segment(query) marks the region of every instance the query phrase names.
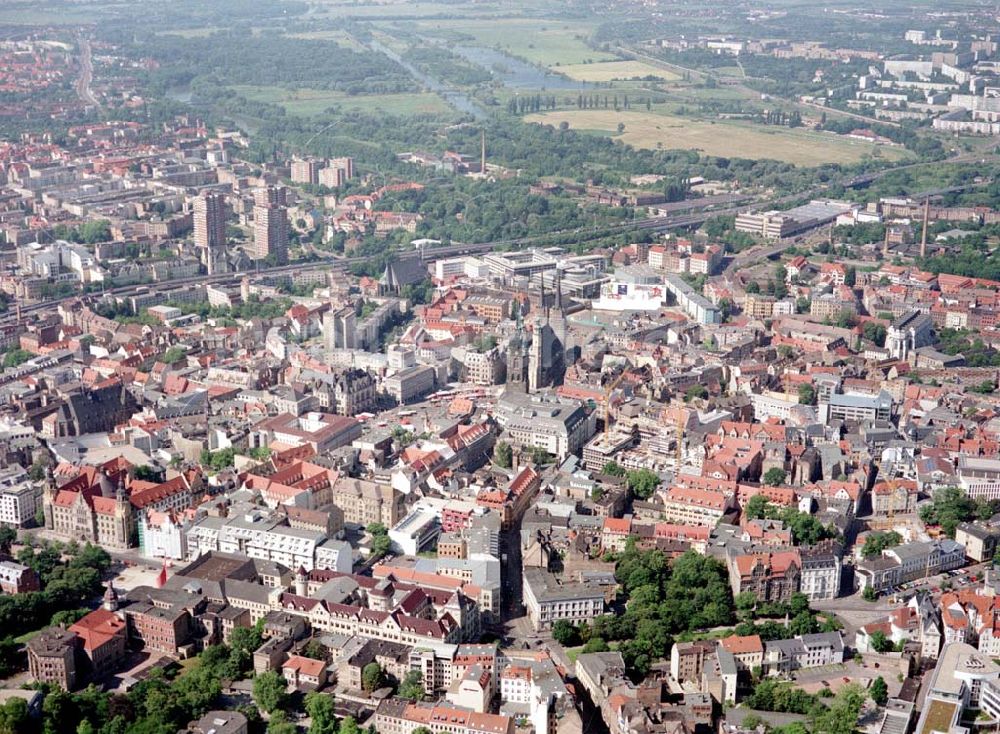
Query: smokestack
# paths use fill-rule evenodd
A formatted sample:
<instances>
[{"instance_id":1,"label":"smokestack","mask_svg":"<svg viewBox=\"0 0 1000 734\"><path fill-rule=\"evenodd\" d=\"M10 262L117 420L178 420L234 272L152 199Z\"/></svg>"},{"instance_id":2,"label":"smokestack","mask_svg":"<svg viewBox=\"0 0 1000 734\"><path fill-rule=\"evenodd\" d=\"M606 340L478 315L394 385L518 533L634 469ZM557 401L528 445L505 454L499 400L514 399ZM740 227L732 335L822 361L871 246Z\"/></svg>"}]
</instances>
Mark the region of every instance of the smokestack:
<instances>
[{"instance_id":1,"label":"smokestack","mask_svg":"<svg viewBox=\"0 0 1000 734\"><path fill-rule=\"evenodd\" d=\"M883 257L884 259L888 257L889 247L889 227L886 225L885 229L883 249Z\"/></svg>"},{"instance_id":2,"label":"smokestack","mask_svg":"<svg viewBox=\"0 0 1000 734\"><path fill-rule=\"evenodd\" d=\"M541 310L545 315L547 322L548 318L548 308L546 302L545 286L544 282L545 276L545 271L539 273L540 277L540 304Z\"/></svg>"},{"instance_id":3,"label":"smokestack","mask_svg":"<svg viewBox=\"0 0 1000 734\"><path fill-rule=\"evenodd\" d=\"M481 175L485 176L486 172L486 156L485 133L485 128L481 132Z\"/></svg>"},{"instance_id":4,"label":"smokestack","mask_svg":"<svg viewBox=\"0 0 1000 734\"><path fill-rule=\"evenodd\" d=\"M922 235L920 250L920 257L925 259L926 255L927 231L928 227L929 211L929 197L925 199Z\"/></svg>"}]
</instances>

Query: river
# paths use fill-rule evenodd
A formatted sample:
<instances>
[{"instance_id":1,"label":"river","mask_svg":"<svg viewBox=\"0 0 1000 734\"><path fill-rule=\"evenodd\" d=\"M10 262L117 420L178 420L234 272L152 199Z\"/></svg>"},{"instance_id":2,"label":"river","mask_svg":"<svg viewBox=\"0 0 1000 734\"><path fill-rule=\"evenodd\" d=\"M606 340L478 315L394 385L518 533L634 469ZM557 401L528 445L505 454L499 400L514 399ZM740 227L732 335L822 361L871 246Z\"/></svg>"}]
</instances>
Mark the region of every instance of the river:
<instances>
[{"instance_id":1,"label":"river","mask_svg":"<svg viewBox=\"0 0 1000 734\"><path fill-rule=\"evenodd\" d=\"M562 75L550 72L495 49L477 46L455 46L451 50L470 62L487 70L506 87L517 90L560 91L580 91L596 89L596 84L573 80ZM454 108L480 121L490 116L482 104L471 96L427 74L403 59L396 51L375 39L369 39L366 44L371 50L384 54L404 68L408 73L428 90L439 95ZM171 88L167 93L168 98L187 104L191 103L191 91L189 86Z\"/></svg>"},{"instance_id":2,"label":"river","mask_svg":"<svg viewBox=\"0 0 1000 734\"><path fill-rule=\"evenodd\" d=\"M490 71L508 88L520 90L580 91L597 88L591 83L573 80L565 76L547 71L503 52L490 48L475 46L457 46L450 50L469 61Z\"/></svg>"},{"instance_id":3,"label":"river","mask_svg":"<svg viewBox=\"0 0 1000 734\"><path fill-rule=\"evenodd\" d=\"M374 39L370 39L367 44L372 50L382 53L403 67L417 80L429 90L438 94L454 107L460 111L470 115L479 120L484 120L489 116L485 109L473 98L426 74L407 62L395 51Z\"/></svg>"}]
</instances>

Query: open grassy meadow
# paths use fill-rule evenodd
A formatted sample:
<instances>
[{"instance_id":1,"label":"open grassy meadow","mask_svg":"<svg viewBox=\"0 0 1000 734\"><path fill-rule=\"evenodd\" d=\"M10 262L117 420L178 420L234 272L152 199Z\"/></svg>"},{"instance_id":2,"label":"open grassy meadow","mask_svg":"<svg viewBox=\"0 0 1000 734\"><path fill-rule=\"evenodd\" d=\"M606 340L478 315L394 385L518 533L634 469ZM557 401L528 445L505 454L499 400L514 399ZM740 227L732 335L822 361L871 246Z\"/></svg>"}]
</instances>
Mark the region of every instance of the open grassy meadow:
<instances>
[{"instance_id":1,"label":"open grassy meadow","mask_svg":"<svg viewBox=\"0 0 1000 734\"><path fill-rule=\"evenodd\" d=\"M457 40L463 38L472 39L472 43L499 49L542 66L553 67L616 60L615 55L593 50L585 44L592 31L591 26L573 21L527 19L521 18L502 18L486 20L422 20L416 25L419 31Z\"/></svg>"},{"instance_id":2,"label":"open grassy meadow","mask_svg":"<svg viewBox=\"0 0 1000 734\"><path fill-rule=\"evenodd\" d=\"M560 65L559 71L573 79L581 81L598 82L607 82L621 80L643 79L647 77L653 77L665 81L675 81L681 78L677 74L641 61L628 60L600 62L588 64Z\"/></svg>"},{"instance_id":3,"label":"open grassy meadow","mask_svg":"<svg viewBox=\"0 0 1000 734\"><path fill-rule=\"evenodd\" d=\"M345 110L353 110L397 116L434 115L449 117L454 115L454 111L438 95L431 93L411 93L380 95L348 95L340 91L309 89L286 89L278 87L236 86L235 91L251 100L282 105L288 114L300 116L312 116L321 114L331 107L338 106Z\"/></svg>"},{"instance_id":4,"label":"open grassy meadow","mask_svg":"<svg viewBox=\"0 0 1000 734\"><path fill-rule=\"evenodd\" d=\"M742 122L705 120L664 114L655 111L565 110L529 115L525 120L556 126L565 121L573 129L611 136L635 147L696 150L709 155L755 159L775 159L803 166L813 166L829 162L855 162L874 152L889 160L897 160L908 155L899 148L882 148L866 143L808 130L771 127ZM624 125L623 132L618 133L619 123Z\"/></svg>"}]
</instances>

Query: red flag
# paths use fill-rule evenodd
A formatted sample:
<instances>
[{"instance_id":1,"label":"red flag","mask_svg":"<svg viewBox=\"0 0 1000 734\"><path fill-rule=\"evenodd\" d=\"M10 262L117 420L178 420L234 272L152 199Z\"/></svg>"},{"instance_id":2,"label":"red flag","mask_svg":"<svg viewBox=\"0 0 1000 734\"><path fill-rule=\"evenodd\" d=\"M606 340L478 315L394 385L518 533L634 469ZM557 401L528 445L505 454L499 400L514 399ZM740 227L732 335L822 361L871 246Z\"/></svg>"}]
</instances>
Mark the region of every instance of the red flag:
<instances>
[{"instance_id":1,"label":"red flag","mask_svg":"<svg viewBox=\"0 0 1000 734\"><path fill-rule=\"evenodd\" d=\"M157 588L162 588L165 584L167 580L167 568L166 559L164 558L162 567L160 572L157 577L156 584Z\"/></svg>"}]
</instances>

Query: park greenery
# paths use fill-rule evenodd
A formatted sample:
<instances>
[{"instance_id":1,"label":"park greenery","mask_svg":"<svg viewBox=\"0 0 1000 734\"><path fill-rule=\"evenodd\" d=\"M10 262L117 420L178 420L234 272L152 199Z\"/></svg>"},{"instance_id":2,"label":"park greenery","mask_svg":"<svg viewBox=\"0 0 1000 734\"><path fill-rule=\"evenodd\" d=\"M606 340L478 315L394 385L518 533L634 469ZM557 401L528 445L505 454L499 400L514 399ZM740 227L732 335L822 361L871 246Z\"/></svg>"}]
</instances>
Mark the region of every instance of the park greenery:
<instances>
[{"instance_id":1,"label":"park greenery","mask_svg":"<svg viewBox=\"0 0 1000 734\"><path fill-rule=\"evenodd\" d=\"M769 486L780 486L784 484L786 479L787 474L785 470L779 467L770 467L764 474L762 478L763 483Z\"/></svg>"},{"instance_id":2,"label":"park greenery","mask_svg":"<svg viewBox=\"0 0 1000 734\"><path fill-rule=\"evenodd\" d=\"M374 561L380 559L387 555L391 549L391 542L388 534L388 530L384 524L378 522L374 522L369 524L366 528L371 537L371 557Z\"/></svg>"},{"instance_id":3,"label":"park greenery","mask_svg":"<svg viewBox=\"0 0 1000 734\"><path fill-rule=\"evenodd\" d=\"M509 469L512 467L513 455L511 445L505 441L500 441L495 445L494 456L494 461L500 468Z\"/></svg>"},{"instance_id":4,"label":"park greenery","mask_svg":"<svg viewBox=\"0 0 1000 734\"><path fill-rule=\"evenodd\" d=\"M717 560L690 551L672 561L660 550L639 551L631 538L626 548L616 559L616 577L622 588L622 597L626 600L622 614L598 616L591 625L583 624L570 631L564 624L559 626L559 635L568 641L584 643L588 652L607 648L607 643L615 642L625 661L630 675L637 680L645 676L654 662L668 655L675 635L696 630L707 629L731 623L734 617L732 596L725 566Z\"/></svg>"},{"instance_id":5,"label":"park greenery","mask_svg":"<svg viewBox=\"0 0 1000 734\"><path fill-rule=\"evenodd\" d=\"M30 352L19 348L15 348L8 351L3 354L2 363L3 368L8 369L18 367L34 357L35 355Z\"/></svg>"},{"instance_id":6,"label":"park greenery","mask_svg":"<svg viewBox=\"0 0 1000 734\"><path fill-rule=\"evenodd\" d=\"M984 498L971 498L959 487L947 487L935 491L930 501L922 504L919 511L920 519L926 524L940 526L942 532L950 538L954 538L956 528L959 523L975 520L987 520L1000 511L1000 500L988 500Z\"/></svg>"},{"instance_id":7,"label":"park greenery","mask_svg":"<svg viewBox=\"0 0 1000 734\"><path fill-rule=\"evenodd\" d=\"M111 734L128 731L172 731L192 718L186 711L201 711L200 692L211 694L213 689L199 676L177 685L168 685L155 674L126 697L104 693L93 687L71 694L44 686L46 692L41 721L24 719L20 704L11 702L0 708L0 731L33 732L39 727L42 732L71 731L107 732ZM13 636L33 632L47 624L69 625L81 618L102 592L101 577L110 569L111 559L107 552L93 545L45 543L38 545L26 544L16 553L16 560L32 568L40 577L41 591L0 595L0 622L6 636L0 642L0 676L8 676L25 665L22 649ZM146 718L145 697L158 683L160 695L150 707L163 711L163 722L178 722L147 729L137 726L136 722ZM252 648L239 653L236 665L243 669L250 669ZM0 545L8 552L13 541L11 529L5 529L0 536ZM236 641L250 632L234 631Z\"/></svg>"},{"instance_id":8,"label":"park greenery","mask_svg":"<svg viewBox=\"0 0 1000 734\"><path fill-rule=\"evenodd\" d=\"M776 602L760 603L751 592L742 592L734 597L735 614L738 621L732 632L740 636L757 635L764 641L789 638L789 636L834 631L840 628L840 624L832 614L818 614L810 609L807 597L799 593L793 594L788 603Z\"/></svg>"},{"instance_id":9,"label":"park greenery","mask_svg":"<svg viewBox=\"0 0 1000 734\"><path fill-rule=\"evenodd\" d=\"M743 702L747 707L757 710L799 714L808 717L804 723L795 723L769 731L773 734L852 734L856 729L858 717L866 696L861 687L856 682L844 686L831 698L809 693L791 683L768 678L757 683L752 692ZM756 726L758 722L745 720L742 724Z\"/></svg>"},{"instance_id":10,"label":"park greenery","mask_svg":"<svg viewBox=\"0 0 1000 734\"><path fill-rule=\"evenodd\" d=\"M294 303L288 298L279 298L264 300L253 294L245 302L237 303L230 307L212 307L207 301L189 302L168 302L166 305L178 308L185 314L196 314L203 318L211 318L235 326L236 320L263 319L274 319L282 316ZM153 326L162 325L160 321L149 315L146 311L136 314L127 301L116 302L110 301L101 301L94 306L94 310L98 315L117 320L121 323L139 323Z\"/></svg>"},{"instance_id":11,"label":"park greenery","mask_svg":"<svg viewBox=\"0 0 1000 734\"><path fill-rule=\"evenodd\" d=\"M102 593L101 578L111 565L111 559L107 552L95 545L44 543L40 545L25 545L16 554L16 561L32 568L38 575L41 583L41 591L0 595L0 627L7 636L15 636L38 629L59 612L81 608Z\"/></svg>"},{"instance_id":12,"label":"park greenery","mask_svg":"<svg viewBox=\"0 0 1000 734\"><path fill-rule=\"evenodd\" d=\"M201 70L220 82L230 85L280 86L293 89L300 88L336 90L352 94L381 94L413 90L416 84L405 70L383 54L349 49L325 41L286 37L278 34L255 35L241 30L220 31L208 37L186 37L152 32L151 27L148 32L137 37L118 39L146 57L156 59L159 65L149 76L150 85L162 95L170 88L192 83Z\"/></svg>"},{"instance_id":13,"label":"park greenery","mask_svg":"<svg viewBox=\"0 0 1000 734\"><path fill-rule=\"evenodd\" d=\"M870 635L869 644L872 650L878 653L882 654L895 651L900 652L905 645L905 641L901 640L898 644L894 644L885 633L880 630L877 630Z\"/></svg>"},{"instance_id":14,"label":"park greenery","mask_svg":"<svg viewBox=\"0 0 1000 734\"><path fill-rule=\"evenodd\" d=\"M966 364L972 367L987 367L1000 366L1000 352L989 346L967 329L955 329L945 327L938 332L938 349L946 354L953 355L961 355L965 358Z\"/></svg>"},{"instance_id":15,"label":"park greenery","mask_svg":"<svg viewBox=\"0 0 1000 734\"><path fill-rule=\"evenodd\" d=\"M223 682L245 678L252 674L252 653L263 641L261 623L254 627L233 629L229 644L209 647L197 657L192 665L179 672L176 667L154 667L149 675L132 687L127 694L103 691L93 686L71 694L49 686L42 686L46 693L42 709L42 729L44 733L69 731L114 734L133 733L168 734L184 728L188 722L201 716L219 703ZM257 709L276 711L275 702L285 702L274 690L273 682L263 673L263 682L255 681L253 687L256 706L239 709L253 722L261 721Z\"/></svg>"},{"instance_id":16,"label":"park greenery","mask_svg":"<svg viewBox=\"0 0 1000 734\"><path fill-rule=\"evenodd\" d=\"M397 693L398 696L413 701L417 701L422 699L424 695L423 677L421 671L417 670L410 670L400 683Z\"/></svg>"},{"instance_id":17,"label":"park greenery","mask_svg":"<svg viewBox=\"0 0 1000 734\"><path fill-rule=\"evenodd\" d=\"M617 462L608 461L602 469L602 473L611 477L624 478L628 487L636 499L646 500L651 497L661 482L659 475L648 469L641 469L629 471L620 466Z\"/></svg>"},{"instance_id":18,"label":"park greenery","mask_svg":"<svg viewBox=\"0 0 1000 734\"><path fill-rule=\"evenodd\" d=\"M236 452L235 448L230 447L214 451L210 451L206 449L202 450L200 457L200 463L212 472L217 473L227 469L232 468L234 459Z\"/></svg>"},{"instance_id":19,"label":"park greenery","mask_svg":"<svg viewBox=\"0 0 1000 734\"><path fill-rule=\"evenodd\" d=\"M757 683L753 691L743 702L747 707L761 711L772 711L805 715L806 721L775 728L767 727L770 734L852 734L856 730L858 719L865 696L863 689L855 682L842 687L834 696L807 693L791 683L768 678ZM744 727L754 728L763 723L756 715L750 714L742 721ZM874 695L881 695L881 687L868 693L874 700Z\"/></svg>"},{"instance_id":20,"label":"park greenery","mask_svg":"<svg viewBox=\"0 0 1000 734\"><path fill-rule=\"evenodd\" d=\"M75 227L68 227L63 224L56 225L53 229L53 238L80 244L94 244L111 240L111 231L110 222L104 219L85 221Z\"/></svg>"},{"instance_id":21,"label":"park greenery","mask_svg":"<svg viewBox=\"0 0 1000 734\"><path fill-rule=\"evenodd\" d=\"M866 538L861 550L862 556L867 559L873 558L882 554L883 551L901 544L903 540L902 536L896 531L889 531L885 532L874 532L869 534Z\"/></svg>"},{"instance_id":22,"label":"park greenery","mask_svg":"<svg viewBox=\"0 0 1000 734\"><path fill-rule=\"evenodd\" d=\"M769 502L763 494L757 494L750 498L743 509L743 516L748 519L765 519L781 521L792 533L793 542L797 545L813 545L823 540L837 537L838 533L833 527L825 526L814 517L807 513L800 512L796 506L780 506Z\"/></svg>"},{"instance_id":23,"label":"park greenery","mask_svg":"<svg viewBox=\"0 0 1000 734\"><path fill-rule=\"evenodd\" d=\"M362 670L362 688L367 692L373 692L384 686L386 682L386 676L380 665L376 662L371 662L364 666Z\"/></svg>"},{"instance_id":24,"label":"park greenery","mask_svg":"<svg viewBox=\"0 0 1000 734\"><path fill-rule=\"evenodd\" d=\"M644 500L649 499L660 484L660 477L654 472L648 469L640 469L626 472L626 481L627 485L637 499Z\"/></svg>"}]
</instances>

